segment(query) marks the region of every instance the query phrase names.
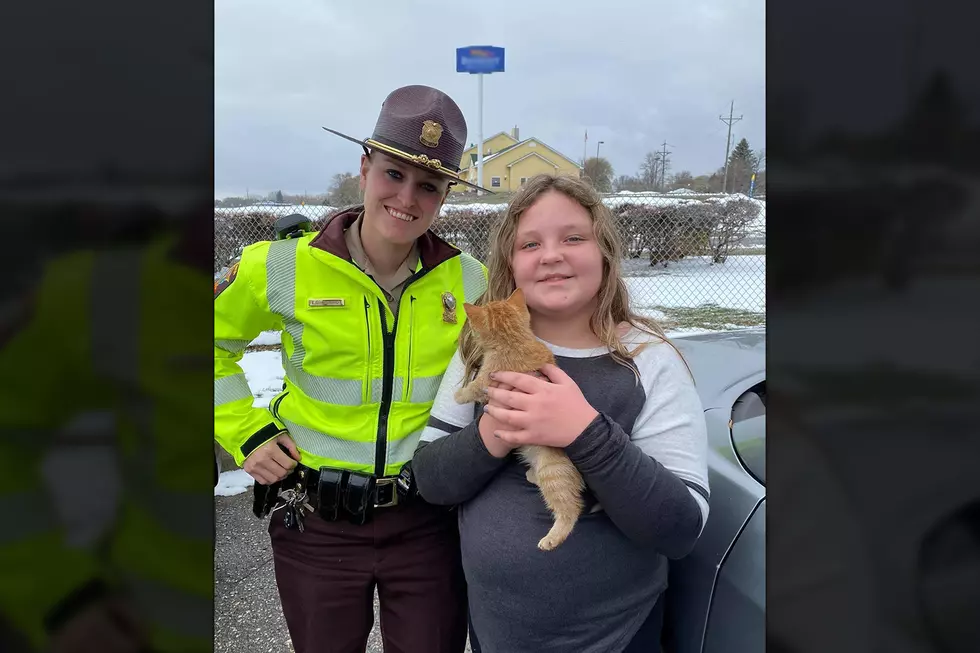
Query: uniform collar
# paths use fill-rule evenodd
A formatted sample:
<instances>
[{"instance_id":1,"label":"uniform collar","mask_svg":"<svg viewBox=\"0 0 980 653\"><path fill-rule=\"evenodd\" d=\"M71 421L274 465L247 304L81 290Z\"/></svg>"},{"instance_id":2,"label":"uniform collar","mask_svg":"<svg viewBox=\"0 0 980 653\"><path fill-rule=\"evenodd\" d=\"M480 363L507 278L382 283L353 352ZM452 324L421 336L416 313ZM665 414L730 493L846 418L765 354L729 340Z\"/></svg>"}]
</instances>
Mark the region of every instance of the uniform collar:
<instances>
[{"instance_id":1,"label":"uniform collar","mask_svg":"<svg viewBox=\"0 0 980 653\"><path fill-rule=\"evenodd\" d=\"M326 224L319 234L310 242L310 247L318 248L348 261L356 263L352 258L346 237L346 232L349 228L358 218L364 210L364 206L357 206L337 212L326 219ZM429 229L415 241L420 262L424 268L431 269L460 254L460 250L446 242Z\"/></svg>"}]
</instances>

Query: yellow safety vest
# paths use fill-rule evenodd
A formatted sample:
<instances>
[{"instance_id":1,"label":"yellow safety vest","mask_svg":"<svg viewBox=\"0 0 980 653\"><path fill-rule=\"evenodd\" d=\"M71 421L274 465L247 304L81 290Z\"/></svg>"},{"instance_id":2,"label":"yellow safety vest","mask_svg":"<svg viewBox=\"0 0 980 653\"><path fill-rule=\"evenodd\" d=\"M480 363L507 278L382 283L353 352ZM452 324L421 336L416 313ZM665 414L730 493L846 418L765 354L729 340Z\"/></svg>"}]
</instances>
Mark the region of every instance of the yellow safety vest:
<instances>
[{"instance_id":1,"label":"yellow safety vest","mask_svg":"<svg viewBox=\"0 0 980 653\"><path fill-rule=\"evenodd\" d=\"M71 595L96 582L122 593L147 625L152 651L210 651L213 646L213 462L199 438L199 425L208 421L207 389L199 384L208 353L198 338L203 324L191 324L181 303L206 288L206 275L172 259L173 240L163 240L139 249L75 253L49 265L35 294L31 316L22 329L0 347L0 368L22 372L4 375L0 383L0 416L4 423L0 449L0 510L11 516L0 533L0 606L8 621L40 649L49 638L45 622ZM39 467L57 430L77 416L96 409L114 415L123 489L113 527L97 546L80 547L66 540L66 529L45 494ZM86 492L85 469L74 476L63 480ZM44 351L43 369L38 369L38 351Z\"/></svg>"},{"instance_id":2,"label":"yellow safety vest","mask_svg":"<svg viewBox=\"0 0 980 653\"><path fill-rule=\"evenodd\" d=\"M487 289L487 270L480 262L427 231L418 241L420 256L418 269L403 289L396 320L380 287L351 261L344 239L344 230L355 220L359 208L332 218L322 232L282 241L257 243L245 248L239 261L215 288L215 438L240 464L253 451L285 428L296 442L304 464L315 469L326 465L382 476L395 474L411 459L446 368L457 347L459 331L465 320L463 302L475 302ZM269 409L253 407L253 395L238 363L247 345L264 330L281 330L285 389L272 400Z\"/></svg>"}]
</instances>

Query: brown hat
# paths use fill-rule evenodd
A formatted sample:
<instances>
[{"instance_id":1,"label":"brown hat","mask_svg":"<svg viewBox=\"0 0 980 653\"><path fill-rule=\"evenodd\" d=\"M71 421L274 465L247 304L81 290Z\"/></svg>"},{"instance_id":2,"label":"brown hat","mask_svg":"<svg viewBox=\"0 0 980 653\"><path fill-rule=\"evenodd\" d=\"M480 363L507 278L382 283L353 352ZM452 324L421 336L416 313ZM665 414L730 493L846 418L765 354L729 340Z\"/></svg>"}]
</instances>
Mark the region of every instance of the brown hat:
<instances>
[{"instance_id":1,"label":"brown hat","mask_svg":"<svg viewBox=\"0 0 980 653\"><path fill-rule=\"evenodd\" d=\"M459 165L466 141L467 131L465 120L457 104L446 94L434 88L420 85L412 85L396 89L384 101L372 136L365 140L360 140L323 126L327 131L359 144L367 150L377 150L423 169L448 177L455 183L461 183L486 192L490 191L459 178Z\"/></svg>"}]
</instances>

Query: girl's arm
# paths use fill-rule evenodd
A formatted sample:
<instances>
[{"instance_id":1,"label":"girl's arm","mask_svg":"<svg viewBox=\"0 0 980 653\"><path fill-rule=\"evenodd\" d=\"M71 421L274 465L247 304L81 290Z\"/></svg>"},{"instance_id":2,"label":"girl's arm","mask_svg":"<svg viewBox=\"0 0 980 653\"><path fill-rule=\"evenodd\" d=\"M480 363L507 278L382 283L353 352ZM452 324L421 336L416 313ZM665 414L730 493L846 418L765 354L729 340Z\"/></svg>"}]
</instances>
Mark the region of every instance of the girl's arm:
<instances>
[{"instance_id":1,"label":"girl's arm","mask_svg":"<svg viewBox=\"0 0 980 653\"><path fill-rule=\"evenodd\" d=\"M412 469L420 495L430 503L441 505L454 505L463 503L478 493L505 463L511 447L492 437L493 420L482 413L474 420L475 404L457 404L452 396L462 384L464 367L457 352L451 361L438 390L428 422L412 461Z\"/></svg>"},{"instance_id":2,"label":"girl's arm","mask_svg":"<svg viewBox=\"0 0 980 653\"><path fill-rule=\"evenodd\" d=\"M707 437L702 405L686 367L678 355L668 344L651 345L635 359L647 398L630 435L602 413L565 449L608 516L627 537L640 544L652 546L669 558L676 559L687 555L694 547L708 515Z\"/></svg>"}]
</instances>

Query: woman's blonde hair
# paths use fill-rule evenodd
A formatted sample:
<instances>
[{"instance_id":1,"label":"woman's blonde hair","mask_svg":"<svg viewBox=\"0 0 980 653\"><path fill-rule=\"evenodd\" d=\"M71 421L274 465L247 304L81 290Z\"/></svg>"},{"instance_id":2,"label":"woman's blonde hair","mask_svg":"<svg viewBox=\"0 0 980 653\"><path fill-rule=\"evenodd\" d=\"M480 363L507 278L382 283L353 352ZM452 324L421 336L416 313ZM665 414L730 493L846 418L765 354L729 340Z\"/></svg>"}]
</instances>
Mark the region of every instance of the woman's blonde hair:
<instances>
[{"instance_id":1,"label":"woman's blonde hair","mask_svg":"<svg viewBox=\"0 0 980 653\"><path fill-rule=\"evenodd\" d=\"M624 346L618 334L618 326L625 322L671 345L662 328L655 320L637 314L630 310L628 292L621 273L622 243L611 212L602 202L599 194L589 183L575 177L540 174L528 180L512 199L503 216L493 230L487 263L488 273L488 289L476 304L483 305L489 302L507 299L516 288L511 262L519 221L523 214L546 193L553 191L561 193L586 209L591 217L594 236L603 259L603 280L598 292L598 302L590 322L591 330L611 352L614 359L632 368L631 361L642 348L642 344L631 351ZM468 322L462 328L460 338L460 356L465 365L465 378L470 379L481 364L482 356Z\"/></svg>"}]
</instances>

